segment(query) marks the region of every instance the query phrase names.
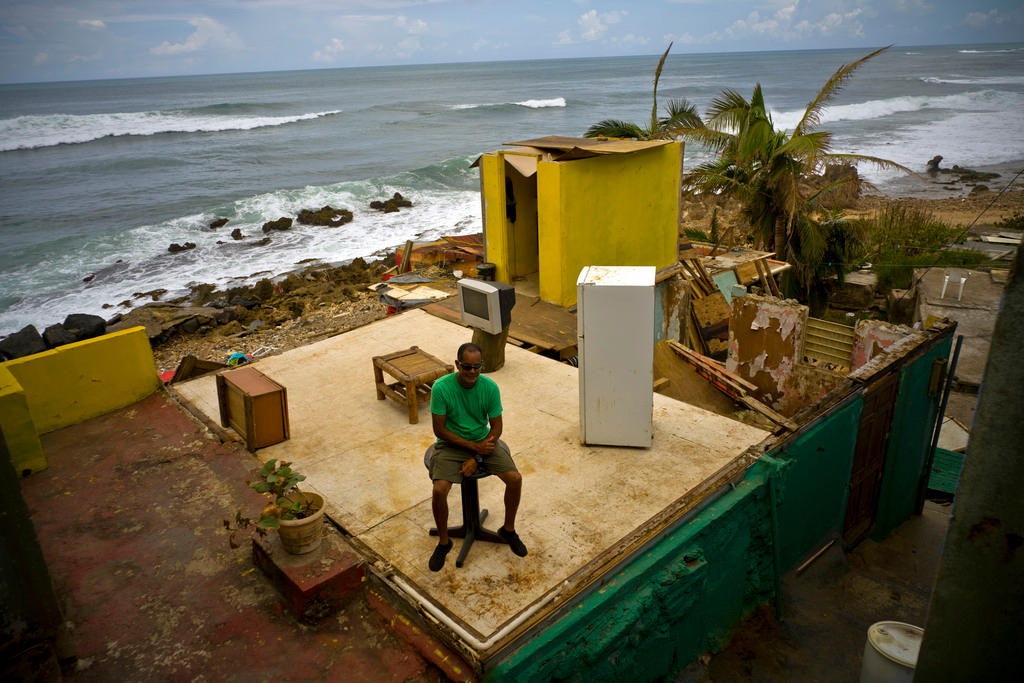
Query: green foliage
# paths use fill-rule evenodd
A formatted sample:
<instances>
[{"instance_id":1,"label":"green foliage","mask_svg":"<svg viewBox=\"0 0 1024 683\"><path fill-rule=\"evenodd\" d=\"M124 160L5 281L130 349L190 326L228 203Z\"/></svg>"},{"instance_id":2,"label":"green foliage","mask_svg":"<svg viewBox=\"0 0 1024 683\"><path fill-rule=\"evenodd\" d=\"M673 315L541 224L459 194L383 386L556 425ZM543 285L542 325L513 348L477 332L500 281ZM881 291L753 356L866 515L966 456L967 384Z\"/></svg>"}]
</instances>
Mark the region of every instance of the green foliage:
<instances>
[{"instance_id":1,"label":"green foliage","mask_svg":"<svg viewBox=\"0 0 1024 683\"><path fill-rule=\"evenodd\" d=\"M995 223L996 228L1024 231L1024 211L1018 209L1012 216L1008 216Z\"/></svg>"},{"instance_id":2,"label":"green foliage","mask_svg":"<svg viewBox=\"0 0 1024 683\"><path fill-rule=\"evenodd\" d=\"M938 267L952 267L973 268L986 259L986 255L973 250L949 249L949 245L957 240L961 230L947 225L937 219L928 211L913 208L904 204L893 204L874 218L855 222L867 237L863 256L854 255L850 262L862 260L871 262L877 274L877 287L880 292L909 288L913 282L913 272L915 268Z\"/></svg>"},{"instance_id":3,"label":"green foliage","mask_svg":"<svg viewBox=\"0 0 1024 683\"><path fill-rule=\"evenodd\" d=\"M234 520L223 520L224 527L230 532L229 544L233 548L237 548L236 533L253 526L257 534L264 535L267 529L278 528L281 520L291 520L302 519L316 512L308 498L297 488L298 483L305 480L305 476L292 469L290 462L270 459L256 472L254 479L246 482L248 486L267 497L272 502L264 508L256 520L244 516L241 511L237 512Z\"/></svg>"},{"instance_id":4,"label":"green foliage","mask_svg":"<svg viewBox=\"0 0 1024 683\"><path fill-rule=\"evenodd\" d=\"M701 125L701 120L696 108L685 99L674 99L669 101L663 116L658 117L657 88L666 59L673 43L669 43L656 68L654 80L652 109L650 121L644 125L616 119L607 119L591 125L583 135L589 138L607 137L612 138L629 138L641 140L675 139L676 135L674 131L679 128Z\"/></svg>"},{"instance_id":5,"label":"green foliage","mask_svg":"<svg viewBox=\"0 0 1024 683\"><path fill-rule=\"evenodd\" d=\"M684 233L685 237L693 241L706 242L710 242L712 241L708 234L701 230L694 228L684 228Z\"/></svg>"},{"instance_id":6,"label":"green foliage","mask_svg":"<svg viewBox=\"0 0 1024 683\"><path fill-rule=\"evenodd\" d=\"M720 242L721 238L721 232L718 215L718 209L716 206L713 210L710 222L710 238L713 244L717 246Z\"/></svg>"},{"instance_id":7,"label":"green foliage","mask_svg":"<svg viewBox=\"0 0 1024 683\"><path fill-rule=\"evenodd\" d=\"M875 219L867 222L870 230L870 243L868 260L877 261L890 259L892 254L901 252L905 255L910 256L942 250L957 238L960 231L945 224L935 218L930 212L913 208L903 204L895 204L888 207Z\"/></svg>"},{"instance_id":8,"label":"green foliage","mask_svg":"<svg viewBox=\"0 0 1024 683\"><path fill-rule=\"evenodd\" d=\"M877 289L881 292L887 292L893 289L907 289L913 284L914 268L938 267L943 268L974 268L988 257L981 252L968 249L948 249L942 251L926 253L906 254L895 252L887 254L883 259L873 264L877 274Z\"/></svg>"}]
</instances>

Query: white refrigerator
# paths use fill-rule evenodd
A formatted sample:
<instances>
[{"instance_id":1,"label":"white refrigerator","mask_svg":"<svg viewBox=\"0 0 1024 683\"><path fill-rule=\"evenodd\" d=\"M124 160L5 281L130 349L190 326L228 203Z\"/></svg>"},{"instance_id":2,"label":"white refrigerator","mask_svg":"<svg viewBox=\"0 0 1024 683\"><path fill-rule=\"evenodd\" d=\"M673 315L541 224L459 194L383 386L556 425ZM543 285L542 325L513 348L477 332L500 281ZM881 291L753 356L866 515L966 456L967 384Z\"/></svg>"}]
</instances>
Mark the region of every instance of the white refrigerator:
<instances>
[{"instance_id":1,"label":"white refrigerator","mask_svg":"<svg viewBox=\"0 0 1024 683\"><path fill-rule=\"evenodd\" d=\"M577 302L581 441L586 444L643 447L651 447L653 439L653 372L655 268L651 266L587 266L582 269L577 281L578 298Z\"/></svg>"}]
</instances>

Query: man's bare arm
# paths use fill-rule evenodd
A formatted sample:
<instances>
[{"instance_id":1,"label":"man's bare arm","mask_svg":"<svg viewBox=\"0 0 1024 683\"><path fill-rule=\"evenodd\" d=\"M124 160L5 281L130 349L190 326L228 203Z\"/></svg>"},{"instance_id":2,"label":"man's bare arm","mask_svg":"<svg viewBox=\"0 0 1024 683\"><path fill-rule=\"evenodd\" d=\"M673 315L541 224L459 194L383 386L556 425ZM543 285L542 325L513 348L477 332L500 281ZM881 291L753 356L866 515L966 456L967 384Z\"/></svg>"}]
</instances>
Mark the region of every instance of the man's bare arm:
<instances>
[{"instance_id":1,"label":"man's bare arm","mask_svg":"<svg viewBox=\"0 0 1024 683\"><path fill-rule=\"evenodd\" d=\"M487 441L491 435L491 433L481 441L470 441L459 436L447 428L446 423L446 415L432 414L432 421L433 431L436 437L446 442L466 449L485 456L493 451L493 442L488 448ZM493 420L491 432L494 431ZM499 435L500 433L500 421L499 423Z\"/></svg>"}]
</instances>

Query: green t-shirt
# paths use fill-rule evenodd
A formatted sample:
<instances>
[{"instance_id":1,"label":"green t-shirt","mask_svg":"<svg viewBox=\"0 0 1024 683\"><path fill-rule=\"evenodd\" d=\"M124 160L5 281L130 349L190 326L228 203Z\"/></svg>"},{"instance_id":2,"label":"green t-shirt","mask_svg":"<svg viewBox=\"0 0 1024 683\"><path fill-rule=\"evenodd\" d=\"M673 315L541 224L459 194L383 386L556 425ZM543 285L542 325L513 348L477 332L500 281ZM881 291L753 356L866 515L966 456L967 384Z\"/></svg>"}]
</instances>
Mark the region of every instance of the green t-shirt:
<instances>
[{"instance_id":1,"label":"green t-shirt","mask_svg":"<svg viewBox=\"0 0 1024 683\"><path fill-rule=\"evenodd\" d=\"M457 435L470 441L479 441L485 438L490 430L489 420L502 414L499 388L493 380L485 376L479 376L473 388L467 389L457 382L457 373L452 373L436 380L431 390L430 413L446 416L446 427Z\"/></svg>"}]
</instances>

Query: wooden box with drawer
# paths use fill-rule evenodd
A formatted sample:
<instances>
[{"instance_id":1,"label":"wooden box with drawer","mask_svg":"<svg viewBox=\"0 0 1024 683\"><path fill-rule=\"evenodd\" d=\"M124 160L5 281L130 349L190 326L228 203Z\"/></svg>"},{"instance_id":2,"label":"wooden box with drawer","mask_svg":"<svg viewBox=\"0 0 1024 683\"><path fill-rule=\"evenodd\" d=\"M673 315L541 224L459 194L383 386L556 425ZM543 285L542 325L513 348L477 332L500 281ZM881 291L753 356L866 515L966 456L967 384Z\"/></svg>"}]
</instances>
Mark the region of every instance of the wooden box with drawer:
<instances>
[{"instance_id":1,"label":"wooden box with drawer","mask_svg":"<svg viewBox=\"0 0 1024 683\"><path fill-rule=\"evenodd\" d=\"M289 426L286 389L254 368L246 367L216 375L216 380L221 426L234 428L245 440L247 448L251 451L289 439Z\"/></svg>"}]
</instances>

